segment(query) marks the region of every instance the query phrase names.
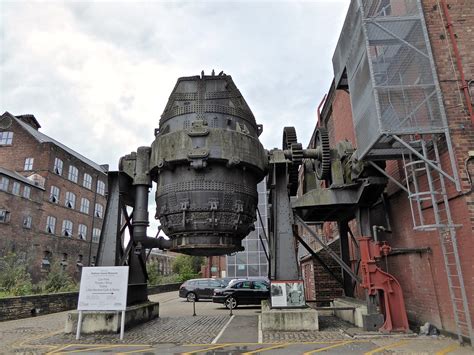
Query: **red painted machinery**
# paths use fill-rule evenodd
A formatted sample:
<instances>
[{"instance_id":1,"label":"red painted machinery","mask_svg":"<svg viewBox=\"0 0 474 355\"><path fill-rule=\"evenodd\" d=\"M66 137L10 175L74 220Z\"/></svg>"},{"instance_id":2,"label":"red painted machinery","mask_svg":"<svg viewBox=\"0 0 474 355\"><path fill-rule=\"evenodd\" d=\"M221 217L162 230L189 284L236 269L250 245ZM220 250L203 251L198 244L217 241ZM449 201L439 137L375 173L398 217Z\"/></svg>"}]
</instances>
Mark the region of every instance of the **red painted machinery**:
<instances>
[{"instance_id":1,"label":"red painted machinery","mask_svg":"<svg viewBox=\"0 0 474 355\"><path fill-rule=\"evenodd\" d=\"M367 237L358 238L360 248L362 281L360 285L367 290L369 296L379 296L381 311L385 317L385 322L379 330L385 332L399 331L408 333L409 329L402 289L398 281L391 275L383 271L377 266L376 262L390 253L391 247L384 242L376 242Z\"/></svg>"}]
</instances>

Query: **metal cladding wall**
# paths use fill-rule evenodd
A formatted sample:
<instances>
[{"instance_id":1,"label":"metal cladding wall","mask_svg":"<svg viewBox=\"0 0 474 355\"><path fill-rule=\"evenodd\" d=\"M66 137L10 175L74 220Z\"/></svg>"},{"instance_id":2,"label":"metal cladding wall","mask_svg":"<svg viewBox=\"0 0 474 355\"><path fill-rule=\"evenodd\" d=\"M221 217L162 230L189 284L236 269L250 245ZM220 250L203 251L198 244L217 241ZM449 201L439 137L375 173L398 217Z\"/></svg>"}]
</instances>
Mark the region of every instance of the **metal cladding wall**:
<instances>
[{"instance_id":1,"label":"metal cladding wall","mask_svg":"<svg viewBox=\"0 0 474 355\"><path fill-rule=\"evenodd\" d=\"M153 178L157 183L156 201L157 207L156 217L159 218L164 231L172 240L172 250L193 255L221 255L242 250L241 241L255 226L257 201L257 183L265 177L268 161L267 155L258 139L261 128L256 122L252 113L230 76L223 74L218 75L185 77L179 79L170 97L160 121L160 129L152 145L151 166Z\"/></svg>"}]
</instances>

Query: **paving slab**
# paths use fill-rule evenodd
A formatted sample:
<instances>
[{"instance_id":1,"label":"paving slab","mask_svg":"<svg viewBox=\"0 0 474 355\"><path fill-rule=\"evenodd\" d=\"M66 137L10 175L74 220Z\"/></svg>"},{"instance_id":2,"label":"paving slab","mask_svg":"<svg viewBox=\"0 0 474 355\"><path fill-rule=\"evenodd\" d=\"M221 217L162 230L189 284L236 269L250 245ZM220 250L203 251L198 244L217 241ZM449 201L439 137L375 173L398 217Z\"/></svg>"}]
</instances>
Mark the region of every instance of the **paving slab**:
<instances>
[{"instance_id":1,"label":"paving slab","mask_svg":"<svg viewBox=\"0 0 474 355\"><path fill-rule=\"evenodd\" d=\"M232 318L218 339L216 343L234 343L239 342L252 343L256 343L258 340L258 316L237 316L232 317Z\"/></svg>"}]
</instances>

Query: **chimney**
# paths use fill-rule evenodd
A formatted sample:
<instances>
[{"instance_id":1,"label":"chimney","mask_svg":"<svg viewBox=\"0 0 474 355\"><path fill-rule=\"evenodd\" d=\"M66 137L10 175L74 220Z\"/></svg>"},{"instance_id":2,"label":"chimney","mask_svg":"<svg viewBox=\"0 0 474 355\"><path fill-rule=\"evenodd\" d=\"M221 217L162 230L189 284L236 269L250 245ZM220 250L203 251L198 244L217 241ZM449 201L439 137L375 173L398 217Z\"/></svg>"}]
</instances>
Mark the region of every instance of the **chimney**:
<instances>
[{"instance_id":1,"label":"chimney","mask_svg":"<svg viewBox=\"0 0 474 355\"><path fill-rule=\"evenodd\" d=\"M41 126L37 120L34 115L30 114L26 114L24 115L17 115L16 117L20 120L29 125L35 129L38 130Z\"/></svg>"}]
</instances>

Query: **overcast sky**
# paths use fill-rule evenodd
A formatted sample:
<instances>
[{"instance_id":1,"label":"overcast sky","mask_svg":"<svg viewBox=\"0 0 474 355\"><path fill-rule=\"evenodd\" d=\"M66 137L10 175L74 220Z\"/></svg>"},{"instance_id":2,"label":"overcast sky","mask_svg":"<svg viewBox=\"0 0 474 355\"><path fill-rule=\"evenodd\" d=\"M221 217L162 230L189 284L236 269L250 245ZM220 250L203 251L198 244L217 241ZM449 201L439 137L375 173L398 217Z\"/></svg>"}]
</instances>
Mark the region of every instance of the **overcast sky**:
<instances>
[{"instance_id":1,"label":"overcast sky","mask_svg":"<svg viewBox=\"0 0 474 355\"><path fill-rule=\"evenodd\" d=\"M281 147L283 126L295 126L301 143L306 147L316 122L316 108L329 87L333 76L331 59L350 0L282 1L113 1L80 2L76 1L0 1L0 111L15 114L34 114L42 126L41 131L100 164L110 164L111 169L116 169L119 158L140 146L150 144L161 114L178 77L196 75L203 70L208 74L214 69L231 75L264 130L260 138L265 148Z\"/></svg>"}]
</instances>

